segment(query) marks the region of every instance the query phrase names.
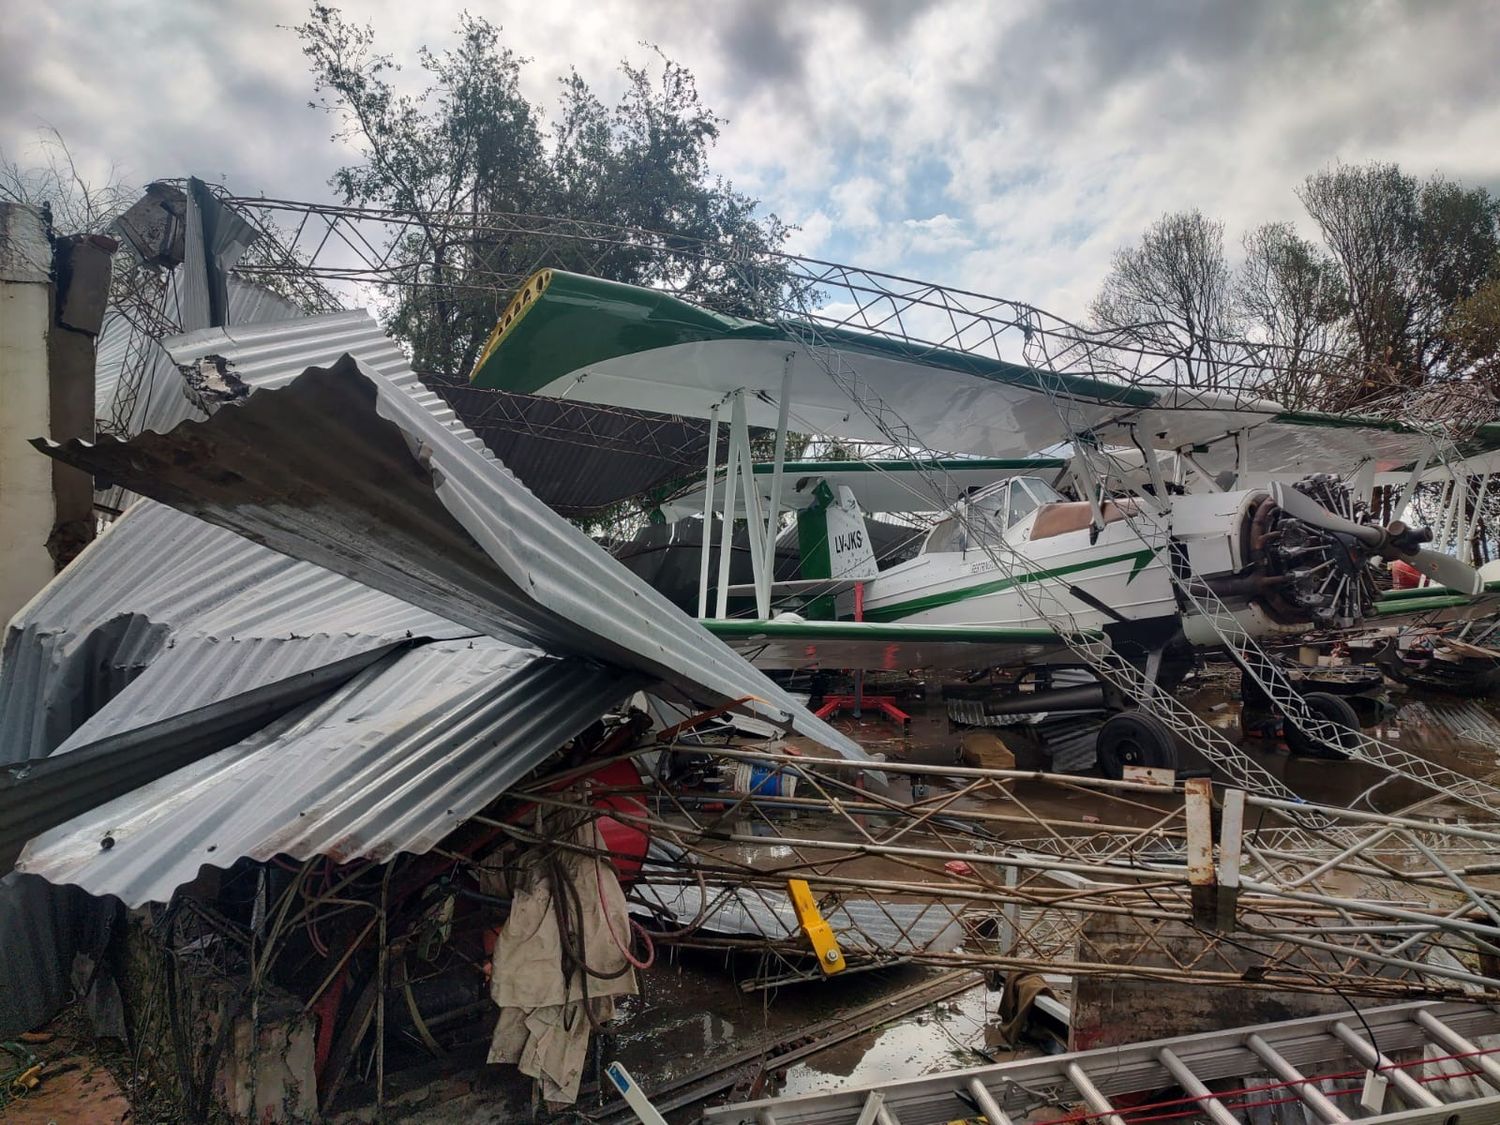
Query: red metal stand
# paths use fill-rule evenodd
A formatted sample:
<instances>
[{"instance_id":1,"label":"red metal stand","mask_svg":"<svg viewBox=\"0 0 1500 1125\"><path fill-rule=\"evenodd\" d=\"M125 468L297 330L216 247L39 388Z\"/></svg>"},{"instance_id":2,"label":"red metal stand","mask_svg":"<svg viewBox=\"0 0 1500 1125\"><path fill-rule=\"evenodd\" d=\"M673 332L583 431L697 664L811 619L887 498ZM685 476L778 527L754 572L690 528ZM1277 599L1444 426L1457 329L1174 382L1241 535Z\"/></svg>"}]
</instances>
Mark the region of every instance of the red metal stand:
<instances>
[{"instance_id":1,"label":"red metal stand","mask_svg":"<svg viewBox=\"0 0 1500 1125\"><path fill-rule=\"evenodd\" d=\"M841 711L849 711L857 717L862 716L865 707L879 711L900 726L903 732L909 729L911 716L897 706L894 697L880 696L866 696L863 692L863 670L857 670L854 675L855 689L853 695L828 695L814 714L821 720ZM854 585L854 621L863 621L864 593L864 583L860 582Z\"/></svg>"},{"instance_id":2,"label":"red metal stand","mask_svg":"<svg viewBox=\"0 0 1500 1125\"><path fill-rule=\"evenodd\" d=\"M882 696L865 696L861 699L852 695L828 695L815 713L818 718L825 719L832 715L841 711L847 711L859 715L865 709L877 710L906 730L911 722L911 716L898 707L894 697Z\"/></svg>"}]
</instances>

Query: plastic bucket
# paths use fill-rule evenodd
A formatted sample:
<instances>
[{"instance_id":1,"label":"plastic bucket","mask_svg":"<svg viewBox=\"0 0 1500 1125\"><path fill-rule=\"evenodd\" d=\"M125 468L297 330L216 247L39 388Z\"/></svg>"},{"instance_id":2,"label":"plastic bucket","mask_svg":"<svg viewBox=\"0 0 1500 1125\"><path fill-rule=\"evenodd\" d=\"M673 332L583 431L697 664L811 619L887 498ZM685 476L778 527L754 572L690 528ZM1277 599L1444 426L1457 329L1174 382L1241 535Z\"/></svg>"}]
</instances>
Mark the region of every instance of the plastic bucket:
<instances>
[{"instance_id":1,"label":"plastic bucket","mask_svg":"<svg viewBox=\"0 0 1500 1125\"><path fill-rule=\"evenodd\" d=\"M742 763L735 769L733 785L735 792L752 794L763 797L783 797L790 798L795 795L797 777L771 767L754 763Z\"/></svg>"}]
</instances>

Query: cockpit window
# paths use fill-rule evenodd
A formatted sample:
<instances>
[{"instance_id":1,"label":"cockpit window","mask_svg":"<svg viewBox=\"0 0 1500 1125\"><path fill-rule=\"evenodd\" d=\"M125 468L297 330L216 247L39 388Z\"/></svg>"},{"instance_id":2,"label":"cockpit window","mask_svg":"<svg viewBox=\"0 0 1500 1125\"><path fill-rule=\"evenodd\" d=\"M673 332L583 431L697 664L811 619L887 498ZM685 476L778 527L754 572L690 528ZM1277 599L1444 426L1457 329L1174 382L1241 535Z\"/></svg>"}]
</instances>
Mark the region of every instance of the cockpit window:
<instances>
[{"instance_id":1,"label":"cockpit window","mask_svg":"<svg viewBox=\"0 0 1500 1125\"><path fill-rule=\"evenodd\" d=\"M1008 519L1006 524L1007 528L1013 526L1025 517L1038 506L1038 502L1024 486L1022 481L1014 481L1011 487Z\"/></svg>"},{"instance_id":2,"label":"cockpit window","mask_svg":"<svg viewBox=\"0 0 1500 1125\"><path fill-rule=\"evenodd\" d=\"M1048 483L1036 478L1020 477L1004 482L1001 486L986 490L970 503L964 520L951 516L936 524L924 543L922 553L957 552L999 544L1003 540L1005 531L1025 518L1040 505L1062 499Z\"/></svg>"},{"instance_id":3,"label":"cockpit window","mask_svg":"<svg viewBox=\"0 0 1500 1125\"><path fill-rule=\"evenodd\" d=\"M949 517L934 525L923 546L922 553L956 552L961 549L959 542L961 529L959 521L954 517Z\"/></svg>"}]
</instances>

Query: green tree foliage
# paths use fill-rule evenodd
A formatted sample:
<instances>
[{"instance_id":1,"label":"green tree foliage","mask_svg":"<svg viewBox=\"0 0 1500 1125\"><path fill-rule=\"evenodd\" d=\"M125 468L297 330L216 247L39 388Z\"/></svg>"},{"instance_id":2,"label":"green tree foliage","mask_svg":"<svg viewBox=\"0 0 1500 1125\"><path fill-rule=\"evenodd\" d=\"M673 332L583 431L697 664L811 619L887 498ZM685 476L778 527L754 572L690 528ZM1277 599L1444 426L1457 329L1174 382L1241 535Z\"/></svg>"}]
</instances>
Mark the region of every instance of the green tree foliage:
<instances>
[{"instance_id":1,"label":"green tree foliage","mask_svg":"<svg viewBox=\"0 0 1500 1125\"><path fill-rule=\"evenodd\" d=\"M1490 392L1500 398L1500 263L1496 263L1490 276L1469 296L1456 305L1445 326L1445 334L1450 346L1449 360L1451 369L1476 380Z\"/></svg>"},{"instance_id":2,"label":"green tree foliage","mask_svg":"<svg viewBox=\"0 0 1500 1125\"><path fill-rule=\"evenodd\" d=\"M1348 322L1352 340L1350 377L1336 394L1337 405L1350 405L1387 391L1418 386L1447 372L1454 347L1446 329L1456 308L1486 281L1500 247L1496 229L1497 203L1484 188L1466 188L1436 176L1423 185L1393 164L1372 163L1358 166L1339 166L1311 175L1297 192L1338 264L1348 297Z\"/></svg>"},{"instance_id":3,"label":"green tree foliage","mask_svg":"<svg viewBox=\"0 0 1500 1125\"><path fill-rule=\"evenodd\" d=\"M479 16L462 15L453 48L418 55L427 88L418 96L397 92L395 59L378 52L372 29L347 21L335 7L317 3L296 30L315 79L315 101L340 122L336 137L354 144L363 160L339 171L331 182L347 203L391 208L401 225L391 255L397 295L388 313L390 329L410 345L416 367L467 375L507 298L527 275L543 267L575 270L634 284L683 286L699 301L726 312L763 316L785 293L789 278L765 256L781 248L792 229L712 172L709 158L723 121L701 102L692 74L657 51L649 68L622 64L626 90L616 106L606 106L576 71L560 79L561 101L550 119L520 91L525 60L503 44L499 28ZM518 214L555 216L639 228L638 237L614 241L516 234L503 220Z\"/></svg>"}]
</instances>

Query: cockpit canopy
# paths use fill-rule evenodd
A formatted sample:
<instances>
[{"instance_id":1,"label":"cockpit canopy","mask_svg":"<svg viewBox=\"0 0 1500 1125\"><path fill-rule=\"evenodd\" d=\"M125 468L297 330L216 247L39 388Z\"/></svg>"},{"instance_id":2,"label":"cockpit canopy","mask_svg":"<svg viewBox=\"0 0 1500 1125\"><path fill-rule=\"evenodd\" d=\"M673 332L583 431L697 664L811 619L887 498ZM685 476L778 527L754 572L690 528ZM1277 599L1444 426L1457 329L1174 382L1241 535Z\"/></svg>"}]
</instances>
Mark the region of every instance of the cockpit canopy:
<instances>
[{"instance_id":1,"label":"cockpit canopy","mask_svg":"<svg viewBox=\"0 0 1500 1125\"><path fill-rule=\"evenodd\" d=\"M952 514L935 525L923 545L922 553L957 552L1003 541L1008 531L1032 514L1040 506L1062 500L1061 495L1050 485L1037 477L1014 477L974 493L964 501L965 519Z\"/></svg>"}]
</instances>

